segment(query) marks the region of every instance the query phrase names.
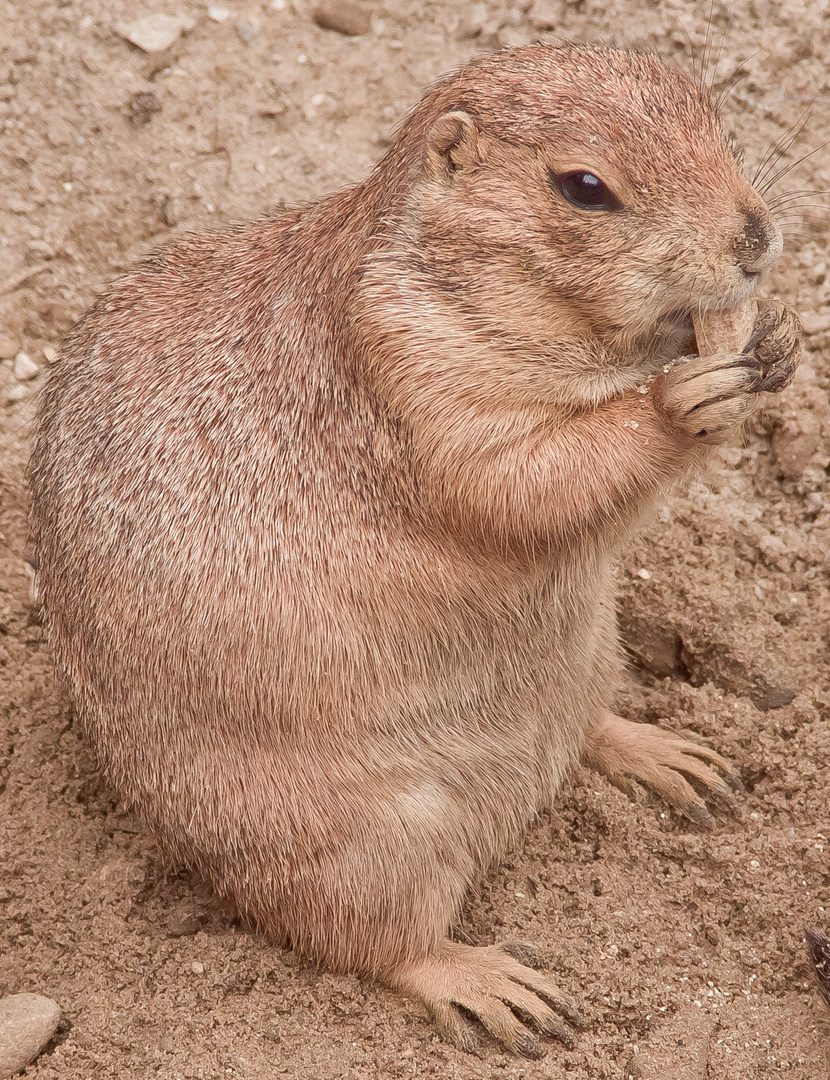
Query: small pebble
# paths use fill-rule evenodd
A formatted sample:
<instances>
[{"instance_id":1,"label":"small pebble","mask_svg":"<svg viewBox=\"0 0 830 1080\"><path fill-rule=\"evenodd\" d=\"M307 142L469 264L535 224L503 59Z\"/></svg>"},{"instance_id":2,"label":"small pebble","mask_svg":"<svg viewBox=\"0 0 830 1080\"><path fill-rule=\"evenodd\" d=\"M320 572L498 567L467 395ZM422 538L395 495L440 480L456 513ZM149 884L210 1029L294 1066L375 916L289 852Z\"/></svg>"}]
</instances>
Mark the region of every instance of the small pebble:
<instances>
[{"instance_id":1,"label":"small pebble","mask_svg":"<svg viewBox=\"0 0 830 1080\"><path fill-rule=\"evenodd\" d=\"M0 359L10 359L17 355L21 348L20 341L10 335L4 334L0 334Z\"/></svg>"},{"instance_id":2,"label":"small pebble","mask_svg":"<svg viewBox=\"0 0 830 1080\"><path fill-rule=\"evenodd\" d=\"M54 247L42 240L33 239L27 242L26 247L27 253L40 259L49 260L54 259L57 253Z\"/></svg>"},{"instance_id":3,"label":"small pebble","mask_svg":"<svg viewBox=\"0 0 830 1080\"><path fill-rule=\"evenodd\" d=\"M533 27L538 30L555 30L561 26L562 20L561 6L558 0L535 0L529 12L529 18Z\"/></svg>"},{"instance_id":4,"label":"small pebble","mask_svg":"<svg viewBox=\"0 0 830 1080\"><path fill-rule=\"evenodd\" d=\"M162 105L155 93L146 91L134 93L129 100L127 106L127 114L130 122L137 126L142 126L149 123L153 115L161 110Z\"/></svg>"},{"instance_id":5,"label":"small pebble","mask_svg":"<svg viewBox=\"0 0 830 1080\"><path fill-rule=\"evenodd\" d=\"M199 975L204 974L205 969L204 964L198 961L194 961L191 965L191 970L194 974Z\"/></svg>"},{"instance_id":6,"label":"small pebble","mask_svg":"<svg viewBox=\"0 0 830 1080\"><path fill-rule=\"evenodd\" d=\"M466 5L463 12L460 16L456 26L454 35L457 40L473 39L481 34L489 16L486 4L479 0L476 2Z\"/></svg>"},{"instance_id":7,"label":"small pebble","mask_svg":"<svg viewBox=\"0 0 830 1080\"><path fill-rule=\"evenodd\" d=\"M830 331L830 313L810 312L805 312L800 315L804 333L808 336L818 335L825 332Z\"/></svg>"},{"instance_id":8,"label":"small pebble","mask_svg":"<svg viewBox=\"0 0 830 1080\"><path fill-rule=\"evenodd\" d=\"M371 25L371 13L360 4L350 0L325 0L313 9L311 15L313 21L319 26L324 29L335 31L347 36L359 36L367 33Z\"/></svg>"},{"instance_id":9,"label":"small pebble","mask_svg":"<svg viewBox=\"0 0 830 1080\"><path fill-rule=\"evenodd\" d=\"M207 11L208 18L217 23L223 23L230 17L231 13L228 9L217 6L210 6Z\"/></svg>"},{"instance_id":10,"label":"small pebble","mask_svg":"<svg viewBox=\"0 0 830 1080\"><path fill-rule=\"evenodd\" d=\"M37 210L37 204L29 200L19 198L15 196L11 196L6 201L6 209L15 214L27 215Z\"/></svg>"},{"instance_id":11,"label":"small pebble","mask_svg":"<svg viewBox=\"0 0 830 1080\"><path fill-rule=\"evenodd\" d=\"M249 44L258 33L258 27L249 21L245 20L241 20L236 23L235 28L237 35L244 44Z\"/></svg>"},{"instance_id":12,"label":"small pebble","mask_svg":"<svg viewBox=\"0 0 830 1080\"><path fill-rule=\"evenodd\" d=\"M526 27L516 27L508 26L498 30L496 37L499 45L506 48L513 48L527 45L539 37Z\"/></svg>"},{"instance_id":13,"label":"small pebble","mask_svg":"<svg viewBox=\"0 0 830 1080\"><path fill-rule=\"evenodd\" d=\"M263 118L274 119L281 117L288 111L285 103L280 101L276 101L262 106L258 109L258 115Z\"/></svg>"},{"instance_id":14,"label":"small pebble","mask_svg":"<svg viewBox=\"0 0 830 1080\"><path fill-rule=\"evenodd\" d=\"M118 23L113 27L117 34L147 53L163 52L175 42L183 32L193 29L195 22L191 17L184 15L170 15L157 13L126 23Z\"/></svg>"},{"instance_id":15,"label":"small pebble","mask_svg":"<svg viewBox=\"0 0 830 1080\"><path fill-rule=\"evenodd\" d=\"M53 365L56 361L58 357L58 350L54 347L49 345L43 346L42 353L44 358L48 364Z\"/></svg>"},{"instance_id":16,"label":"small pebble","mask_svg":"<svg viewBox=\"0 0 830 1080\"><path fill-rule=\"evenodd\" d=\"M15 378L20 382L28 381L38 374L40 370L39 366L28 356L28 354L21 350L17 354L14 361L13 372Z\"/></svg>"},{"instance_id":17,"label":"small pebble","mask_svg":"<svg viewBox=\"0 0 830 1080\"><path fill-rule=\"evenodd\" d=\"M11 387L7 392L5 396L5 404L9 406L13 405L23 400L28 397L29 391L27 387L23 384L18 384Z\"/></svg>"},{"instance_id":18,"label":"small pebble","mask_svg":"<svg viewBox=\"0 0 830 1080\"><path fill-rule=\"evenodd\" d=\"M0 1000L0 1077L10 1077L34 1060L53 1036L61 1017L59 1006L50 999L33 993L20 993Z\"/></svg>"},{"instance_id":19,"label":"small pebble","mask_svg":"<svg viewBox=\"0 0 830 1080\"><path fill-rule=\"evenodd\" d=\"M181 209L179 201L170 195L165 195L161 210L162 218L165 224L171 228L179 224L181 219Z\"/></svg>"}]
</instances>

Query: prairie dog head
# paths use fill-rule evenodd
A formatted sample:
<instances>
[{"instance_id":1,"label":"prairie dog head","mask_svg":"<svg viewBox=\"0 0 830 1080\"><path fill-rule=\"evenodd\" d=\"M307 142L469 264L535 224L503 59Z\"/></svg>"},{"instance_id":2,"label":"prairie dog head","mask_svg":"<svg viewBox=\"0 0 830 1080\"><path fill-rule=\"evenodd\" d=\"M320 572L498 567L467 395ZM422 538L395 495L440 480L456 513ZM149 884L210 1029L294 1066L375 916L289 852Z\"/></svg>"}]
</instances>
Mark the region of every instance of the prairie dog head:
<instances>
[{"instance_id":1,"label":"prairie dog head","mask_svg":"<svg viewBox=\"0 0 830 1080\"><path fill-rule=\"evenodd\" d=\"M566 394L589 402L624 388L626 370L666 356L672 329L689 326L692 311L735 306L753 293L760 275L781 253L782 237L762 199L744 178L707 93L690 78L649 56L597 47L539 44L484 59L439 83L409 118L400 133L409 181L409 201L402 219L400 248L415 280L477 333L504 343L534 342L538 348L572 340L591 340L609 359L601 371L574 372Z\"/></svg>"}]
</instances>

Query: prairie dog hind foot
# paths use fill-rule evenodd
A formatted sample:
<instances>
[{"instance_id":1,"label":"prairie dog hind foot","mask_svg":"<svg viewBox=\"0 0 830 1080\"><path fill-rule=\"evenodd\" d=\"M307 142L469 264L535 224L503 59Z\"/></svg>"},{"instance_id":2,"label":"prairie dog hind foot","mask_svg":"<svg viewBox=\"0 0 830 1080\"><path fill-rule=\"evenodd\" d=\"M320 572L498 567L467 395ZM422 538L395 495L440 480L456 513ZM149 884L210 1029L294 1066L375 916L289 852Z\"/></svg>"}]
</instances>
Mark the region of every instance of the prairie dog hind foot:
<instances>
[{"instance_id":1,"label":"prairie dog hind foot","mask_svg":"<svg viewBox=\"0 0 830 1080\"><path fill-rule=\"evenodd\" d=\"M718 753L679 734L650 724L632 722L604 710L587 733L582 755L583 764L604 776L617 787L630 795L635 792L637 782L646 784L692 821L710 828L714 823L705 802L686 777L690 777L731 807L735 806L734 791L743 790L740 778L729 762Z\"/></svg>"},{"instance_id":2,"label":"prairie dog hind foot","mask_svg":"<svg viewBox=\"0 0 830 1080\"><path fill-rule=\"evenodd\" d=\"M465 1052L476 1052L480 1044L476 1031L463 1014L473 1014L492 1036L513 1052L528 1057L543 1057L544 1046L526 1024L542 1034L552 1036L571 1048L576 1041L571 1026L582 1027L583 1021L572 1000L560 991L551 978L526 965L536 959L532 947L519 943L503 943L490 946L474 947L445 940L434 953L403 966L388 980L393 987L422 1001L430 1011L443 1037Z\"/></svg>"}]
</instances>

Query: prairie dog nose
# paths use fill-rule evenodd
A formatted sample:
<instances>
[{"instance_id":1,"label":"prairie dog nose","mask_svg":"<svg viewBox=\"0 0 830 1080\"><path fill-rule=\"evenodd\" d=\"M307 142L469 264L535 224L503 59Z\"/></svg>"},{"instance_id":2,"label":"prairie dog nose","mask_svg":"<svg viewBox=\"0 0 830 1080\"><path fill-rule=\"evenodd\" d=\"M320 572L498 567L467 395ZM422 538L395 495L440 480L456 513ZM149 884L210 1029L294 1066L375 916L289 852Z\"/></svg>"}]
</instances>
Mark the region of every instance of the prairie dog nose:
<instances>
[{"instance_id":1,"label":"prairie dog nose","mask_svg":"<svg viewBox=\"0 0 830 1080\"><path fill-rule=\"evenodd\" d=\"M741 268L748 274L757 274L768 268L778 259L783 249L783 238L780 230L765 209L753 208L745 212L745 222L743 230L736 237L733 243L734 254Z\"/></svg>"}]
</instances>

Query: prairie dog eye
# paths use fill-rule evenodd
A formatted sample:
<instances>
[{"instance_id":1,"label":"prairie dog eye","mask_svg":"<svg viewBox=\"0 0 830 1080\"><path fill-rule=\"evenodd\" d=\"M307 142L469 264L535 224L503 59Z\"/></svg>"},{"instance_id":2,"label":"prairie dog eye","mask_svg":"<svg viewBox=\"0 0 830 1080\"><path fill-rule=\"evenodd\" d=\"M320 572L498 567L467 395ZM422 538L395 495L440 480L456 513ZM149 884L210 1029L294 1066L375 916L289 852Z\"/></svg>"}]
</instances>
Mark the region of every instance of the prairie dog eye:
<instances>
[{"instance_id":1,"label":"prairie dog eye","mask_svg":"<svg viewBox=\"0 0 830 1080\"><path fill-rule=\"evenodd\" d=\"M620 209L621 203L602 180L591 172L580 170L560 175L552 174L552 180L555 187L565 199L581 209L612 211Z\"/></svg>"}]
</instances>

